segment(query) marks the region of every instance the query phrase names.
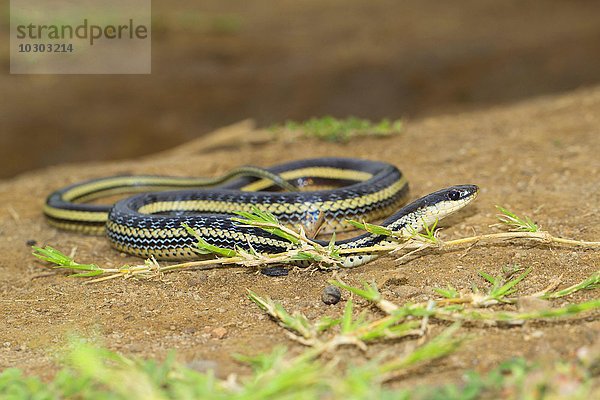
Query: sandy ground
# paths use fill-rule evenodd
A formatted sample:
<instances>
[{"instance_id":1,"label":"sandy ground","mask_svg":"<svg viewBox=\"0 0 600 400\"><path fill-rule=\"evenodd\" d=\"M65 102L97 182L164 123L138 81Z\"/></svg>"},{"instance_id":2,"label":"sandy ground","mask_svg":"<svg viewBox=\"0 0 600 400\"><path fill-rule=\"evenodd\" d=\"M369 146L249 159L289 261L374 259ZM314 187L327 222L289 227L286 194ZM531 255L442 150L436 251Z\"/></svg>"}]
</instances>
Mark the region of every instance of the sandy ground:
<instances>
[{"instance_id":1,"label":"sandy ground","mask_svg":"<svg viewBox=\"0 0 600 400\"><path fill-rule=\"evenodd\" d=\"M169 349L177 349L179 361L215 366L219 375L246 370L230 358L232 353L254 354L281 343L295 350L300 348L246 298L247 288L280 301L291 310L300 310L311 318L341 313L344 302L328 307L319 298L331 273L292 272L288 277L274 278L236 268L170 273L161 279L116 281L91 285L47 268L31 256L27 241L52 245L68 253L75 250L78 260L112 266L139 261L112 250L105 238L80 236L55 230L46 224L40 210L46 195L55 188L83 179L119 173L172 173L178 175L216 175L241 164L265 166L288 160L325 156L350 156L382 160L398 165L410 180L412 198L452 184L475 183L481 187L481 195L473 205L444 223L443 238L454 238L494 230L488 226L495 222L495 204L504 205L518 213L529 215L546 229L563 237L596 240L600 239L600 88L591 88L560 96L536 99L519 104L482 111L407 121L405 131L397 137L381 139L358 139L346 145L326 144L316 141L251 143L264 139L264 132L253 130L249 124L240 124L177 149L141 159L120 162L67 165L31 172L0 184L0 368L15 366L47 377L55 371L54 355L72 333L93 337L110 348L130 355L162 358ZM426 255L402 264L387 256L359 268L339 272L342 279L351 284L374 280L389 299L401 303L427 300L433 296L432 288L450 285L460 289L486 285L476 271L498 274L507 263L534 267L521 293L532 293L544 288L551 279L561 275L564 285L574 284L598 269L600 252L520 243L509 245L480 245L465 251ZM529 323L521 327L464 327L473 338L456 353L409 376L405 382L441 382L459 378L464 369L488 370L509 357L521 356L542 361L574 356L577 349L597 343L600 324L597 313L568 321ZM381 352L399 353L415 342L402 340L369 348L368 357ZM572 301L581 301L599 296L596 290L575 295ZM227 144L228 133L245 139L241 145ZM362 358L356 350L343 350L349 360Z\"/></svg>"}]
</instances>

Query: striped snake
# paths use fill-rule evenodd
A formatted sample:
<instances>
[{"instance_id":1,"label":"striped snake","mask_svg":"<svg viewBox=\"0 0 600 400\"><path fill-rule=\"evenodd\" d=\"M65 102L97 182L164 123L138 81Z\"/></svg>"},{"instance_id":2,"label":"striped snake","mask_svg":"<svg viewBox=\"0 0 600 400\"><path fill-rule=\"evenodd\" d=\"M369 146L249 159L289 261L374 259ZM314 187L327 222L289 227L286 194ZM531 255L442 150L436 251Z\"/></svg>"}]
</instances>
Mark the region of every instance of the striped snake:
<instances>
[{"instance_id":1,"label":"striped snake","mask_svg":"<svg viewBox=\"0 0 600 400\"><path fill-rule=\"evenodd\" d=\"M272 213L282 223L288 226L302 225L309 227L322 223L321 232L325 233L350 229L348 219L371 221L381 219L397 211L380 224L396 232L418 231L440 219L457 211L476 198L478 191L477 185L454 186L434 192L398 209L405 201L408 191L408 182L395 166L386 163L349 158L316 158L286 163L265 169L250 167L238 168L219 178L200 178L153 176L119 176L96 179L75 184L56 191L47 198L44 212L50 224L59 228L89 234L106 234L116 249L141 257L153 256L159 259L182 259L199 258L195 250L196 239L181 226L186 223L210 244L226 248L252 248L258 252L277 253L289 250L290 243L259 228L238 225L230 219L234 211L251 211L253 207ZM362 248L388 243L388 237L367 233L335 242L340 249ZM343 255L342 265L349 267L361 265L375 258L377 254L356 252ZM119 201L112 206L89 203L94 200L124 193L141 193ZM316 240L324 246L328 243Z\"/></svg>"}]
</instances>

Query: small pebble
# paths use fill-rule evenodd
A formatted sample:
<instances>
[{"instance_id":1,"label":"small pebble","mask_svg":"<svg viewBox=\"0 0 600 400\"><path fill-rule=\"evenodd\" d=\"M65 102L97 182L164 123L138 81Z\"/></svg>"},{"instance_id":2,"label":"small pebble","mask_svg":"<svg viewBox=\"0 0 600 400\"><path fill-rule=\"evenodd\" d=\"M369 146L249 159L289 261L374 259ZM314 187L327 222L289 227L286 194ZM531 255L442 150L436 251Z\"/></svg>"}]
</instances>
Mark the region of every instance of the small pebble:
<instances>
[{"instance_id":1,"label":"small pebble","mask_svg":"<svg viewBox=\"0 0 600 400\"><path fill-rule=\"evenodd\" d=\"M323 302L324 303L328 305L336 304L340 301L341 297L341 293L338 287L331 285L329 286L328 286L323 290L321 298Z\"/></svg>"},{"instance_id":2,"label":"small pebble","mask_svg":"<svg viewBox=\"0 0 600 400\"><path fill-rule=\"evenodd\" d=\"M228 330L223 327L217 327L211 331L211 336L214 338L219 339L223 339L226 335Z\"/></svg>"}]
</instances>

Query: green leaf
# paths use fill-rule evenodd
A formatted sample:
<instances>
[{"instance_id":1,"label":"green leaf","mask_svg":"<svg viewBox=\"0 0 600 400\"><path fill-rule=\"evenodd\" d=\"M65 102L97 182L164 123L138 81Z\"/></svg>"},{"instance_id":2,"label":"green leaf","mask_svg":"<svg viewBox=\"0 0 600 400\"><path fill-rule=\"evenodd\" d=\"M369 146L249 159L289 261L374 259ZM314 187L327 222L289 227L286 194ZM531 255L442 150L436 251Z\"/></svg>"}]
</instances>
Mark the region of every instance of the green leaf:
<instances>
[{"instance_id":1,"label":"green leaf","mask_svg":"<svg viewBox=\"0 0 600 400\"><path fill-rule=\"evenodd\" d=\"M318 332L322 332L340 324L342 320L339 318L332 318L328 316L325 316L318 320L315 324L315 328Z\"/></svg>"},{"instance_id":2,"label":"green leaf","mask_svg":"<svg viewBox=\"0 0 600 400\"><path fill-rule=\"evenodd\" d=\"M335 259L339 261L340 257L339 249L336 244L336 236L335 231L334 231L327 247L328 252L330 257Z\"/></svg>"},{"instance_id":3,"label":"green leaf","mask_svg":"<svg viewBox=\"0 0 600 400\"><path fill-rule=\"evenodd\" d=\"M513 288L520 282L531 272L532 268L530 267L520 275L516 278L511 280L499 288L496 291L499 296L505 296L514 292Z\"/></svg>"},{"instance_id":4,"label":"green leaf","mask_svg":"<svg viewBox=\"0 0 600 400\"><path fill-rule=\"evenodd\" d=\"M450 299L456 298L460 297L458 291L454 288L452 286L448 285L447 289L435 288L433 288L434 291L444 297Z\"/></svg>"},{"instance_id":5,"label":"green leaf","mask_svg":"<svg viewBox=\"0 0 600 400\"><path fill-rule=\"evenodd\" d=\"M363 298L372 302L377 302L381 300L381 295L378 290L377 286L373 283L369 285L367 282L363 282L363 289L351 286L336 280L329 280L328 283L338 287L349 291Z\"/></svg>"},{"instance_id":6,"label":"green leaf","mask_svg":"<svg viewBox=\"0 0 600 400\"><path fill-rule=\"evenodd\" d=\"M600 271L597 271L590 276L581 282L580 282L564 289L559 290L550 293L546 293L542 298L547 299L554 299L570 295L578 291L583 290L591 290L600 287Z\"/></svg>"},{"instance_id":7,"label":"green leaf","mask_svg":"<svg viewBox=\"0 0 600 400\"><path fill-rule=\"evenodd\" d=\"M353 220L346 220L349 224L359 229L364 230L370 233L383 236L393 236L394 232L387 228L377 225L372 224L365 222L360 222Z\"/></svg>"},{"instance_id":8,"label":"green leaf","mask_svg":"<svg viewBox=\"0 0 600 400\"><path fill-rule=\"evenodd\" d=\"M536 224L528 217L522 218L510 211L503 207L496 205L496 208L503 214L497 217L500 222L510 227L510 229L514 231L529 232L538 232L541 228Z\"/></svg>"},{"instance_id":9,"label":"green leaf","mask_svg":"<svg viewBox=\"0 0 600 400\"><path fill-rule=\"evenodd\" d=\"M437 241L437 238L435 237L435 233L437 226L440 220L436 218L433 224L430 227L426 222L424 218L423 221L423 227L425 231L425 233L423 236L432 241Z\"/></svg>"},{"instance_id":10,"label":"green leaf","mask_svg":"<svg viewBox=\"0 0 600 400\"><path fill-rule=\"evenodd\" d=\"M388 136L398 134L402 129L402 124L401 120L392 121L385 119L378 122L373 122L369 120L355 117L350 117L343 119L338 119L331 116L324 116L320 118L312 118L303 122L287 121L282 125L272 127L273 131L281 133L292 132L298 132L305 137L312 137L323 140L333 142L346 142L355 137L366 136Z\"/></svg>"},{"instance_id":11,"label":"green leaf","mask_svg":"<svg viewBox=\"0 0 600 400\"><path fill-rule=\"evenodd\" d=\"M268 300L264 299L261 297L256 293L249 289L247 289L249 299L253 301L256 304L264 311L268 311L269 307L269 303Z\"/></svg>"},{"instance_id":12,"label":"green leaf","mask_svg":"<svg viewBox=\"0 0 600 400\"><path fill-rule=\"evenodd\" d=\"M32 254L39 259L50 263L55 264L54 268L61 268L88 271L97 271L104 272L101 268L95 264L81 264L74 261L74 260L58 250L50 246L46 246L44 249L36 246L32 246L33 250L34 250Z\"/></svg>"},{"instance_id":13,"label":"green leaf","mask_svg":"<svg viewBox=\"0 0 600 400\"><path fill-rule=\"evenodd\" d=\"M272 234L282 238L294 244L301 243L298 238L283 230L283 226L279 222L277 218L271 213L261 210L255 206L252 206L252 212L239 211L234 213L244 218L231 218L232 221L245 225L254 226Z\"/></svg>"},{"instance_id":14,"label":"green leaf","mask_svg":"<svg viewBox=\"0 0 600 400\"><path fill-rule=\"evenodd\" d=\"M351 297L346 303L342 317L341 322L341 330L342 334L348 333L352 331L352 326L353 326L352 322L353 304Z\"/></svg>"},{"instance_id":15,"label":"green leaf","mask_svg":"<svg viewBox=\"0 0 600 400\"><path fill-rule=\"evenodd\" d=\"M498 278L494 277L493 276L488 274L483 271L478 271L478 274L484 278L493 285L495 285L497 281Z\"/></svg>"},{"instance_id":16,"label":"green leaf","mask_svg":"<svg viewBox=\"0 0 600 400\"><path fill-rule=\"evenodd\" d=\"M188 225L182 222L182 227L184 227L188 233L194 237L197 241L197 252L201 254L215 254L226 257L234 257L238 255L235 250L223 248L210 244L203 238L192 228Z\"/></svg>"},{"instance_id":17,"label":"green leaf","mask_svg":"<svg viewBox=\"0 0 600 400\"><path fill-rule=\"evenodd\" d=\"M409 321L402 323L398 323L400 319L403 319L404 317L397 316L394 318L380 319L381 323L377 323L371 324L370 329L360 335L360 340L367 341L371 341L384 338L398 338L404 336L408 333L419 327L421 323L420 321Z\"/></svg>"},{"instance_id":18,"label":"green leaf","mask_svg":"<svg viewBox=\"0 0 600 400\"><path fill-rule=\"evenodd\" d=\"M387 373L407 368L416 364L421 363L442 357L456 350L465 339L462 337L453 337L460 325L456 323L434 338L405 356L385 363L379 366L380 373Z\"/></svg>"}]
</instances>

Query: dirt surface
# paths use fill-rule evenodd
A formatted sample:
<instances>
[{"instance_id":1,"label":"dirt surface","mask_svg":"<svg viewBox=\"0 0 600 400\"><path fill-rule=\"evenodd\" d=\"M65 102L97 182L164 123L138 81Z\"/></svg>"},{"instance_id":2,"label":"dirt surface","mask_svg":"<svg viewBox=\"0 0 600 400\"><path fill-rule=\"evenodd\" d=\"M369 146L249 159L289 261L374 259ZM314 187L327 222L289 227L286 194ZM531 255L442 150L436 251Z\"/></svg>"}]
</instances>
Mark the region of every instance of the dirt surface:
<instances>
[{"instance_id":1,"label":"dirt surface","mask_svg":"<svg viewBox=\"0 0 600 400\"><path fill-rule=\"evenodd\" d=\"M560 96L543 98L496 109L409 121L402 135L385 139L358 139L344 146L308 140L289 144L279 141L253 143L269 137L245 123L233 126L177 149L138 160L107 163L67 165L28 173L0 183L0 369L13 366L48 377L55 371L54 355L72 333L96 338L110 348L130 355L163 358L169 349L177 349L179 360L198 367L215 366L220 376L246 370L230 358L232 353L254 354L282 343L297 351L300 347L246 298L246 288L280 301L291 310L300 310L312 319L324 315L339 315L345 302L326 307L319 298L332 273L291 272L287 277L273 278L235 268L165 274L161 279L115 281L90 285L47 268L32 257L27 242L33 240L39 245L50 244L68 253L74 251L78 260L112 266L140 261L113 251L104 237L87 237L57 231L46 224L40 211L45 197L52 190L83 179L119 173L171 173L179 175L216 175L241 164L268 166L282 161L321 156L352 156L386 161L398 165L410 180L412 198L452 184L475 183L482 187L479 199L471 206L444 223L443 238L454 238L494 230L488 226L495 222L495 204L503 204L518 213L529 215L550 232L569 238L600 239L600 88L592 88ZM575 283L598 269L600 252L520 243L509 245L480 245L465 251L426 254L405 264L386 256L359 268L338 272L345 281L352 284L374 280L387 298L400 303L422 301L433 297L432 287L470 288L472 284L485 285L477 270L498 274L507 263L534 267L520 293L532 293L545 288L549 281L561 275L564 286ZM460 377L464 369L488 370L509 357L521 356L542 361L574 356L577 349L597 343L600 323L598 313L568 321L529 323L521 327L464 327L473 339L456 353L409 376L404 383L427 382L439 383ZM369 348L369 357L384 351L398 354L414 343L408 339ZM575 295L572 301L581 301L599 296L597 290ZM227 145L229 134L244 139L245 145ZM354 360L362 359L354 350L342 350Z\"/></svg>"},{"instance_id":2,"label":"dirt surface","mask_svg":"<svg viewBox=\"0 0 600 400\"><path fill-rule=\"evenodd\" d=\"M0 75L0 171L3 179L31 169L68 162L127 158L149 154L192 140L216 128L252 117L263 127L289 118L299 120L330 114L340 118L352 115L374 119L429 116L511 102L537 95L554 93L600 83L600 2L585 0L558 1L468 0L445 2L434 0L309 0L305 1L177 0L152 3L152 74L135 76L115 75ZM0 8L0 63L6 73L9 69L9 6Z\"/></svg>"}]
</instances>

